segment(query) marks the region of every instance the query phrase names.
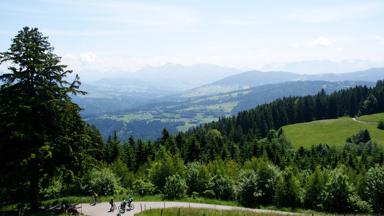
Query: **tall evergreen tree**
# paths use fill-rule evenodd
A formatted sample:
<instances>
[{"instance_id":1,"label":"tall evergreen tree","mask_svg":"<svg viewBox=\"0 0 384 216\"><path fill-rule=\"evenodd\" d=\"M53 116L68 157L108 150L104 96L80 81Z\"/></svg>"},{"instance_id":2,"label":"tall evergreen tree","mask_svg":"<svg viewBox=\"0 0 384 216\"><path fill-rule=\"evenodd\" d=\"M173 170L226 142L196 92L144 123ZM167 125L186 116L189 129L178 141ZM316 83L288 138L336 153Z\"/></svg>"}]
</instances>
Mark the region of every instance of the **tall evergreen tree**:
<instances>
[{"instance_id":1,"label":"tall evergreen tree","mask_svg":"<svg viewBox=\"0 0 384 216\"><path fill-rule=\"evenodd\" d=\"M68 75L73 72L60 63L60 58L53 53L53 48L46 37L35 28L24 27L15 37L9 49L5 52L0 53L0 63L7 63L9 72L0 76L3 83L0 89L0 172L2 176L0 182L0 188L6 189L9 194L13 191L17 191L17 200L29 199L32 208L37 208L39 200L40 181L44 178L51 178L59 168L65 173L67 179L72 179L83 170L88 157L85 150L93 147L90 135L92 132L82 120L79 114L80 109L78 105L74 104L68 94L86 93L79 90L79 76L75 76L73 82L68 82Z\"/></svg>"}]
</instances>

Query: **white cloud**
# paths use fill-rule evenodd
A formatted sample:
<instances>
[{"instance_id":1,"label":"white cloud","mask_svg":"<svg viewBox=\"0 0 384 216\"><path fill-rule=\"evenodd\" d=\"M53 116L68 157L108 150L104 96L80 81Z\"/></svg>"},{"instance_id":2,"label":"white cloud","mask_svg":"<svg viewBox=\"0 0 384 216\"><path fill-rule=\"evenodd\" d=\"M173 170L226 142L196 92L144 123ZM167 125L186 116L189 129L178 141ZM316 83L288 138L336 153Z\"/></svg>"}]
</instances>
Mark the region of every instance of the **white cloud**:
<instances>
[{"instance_id":1,"label":"white cloud","mask_svg":"<svg viewBox=\"0 0 384 216\"><path fill-rule=\"evenodd\" d=\"M325 36L321 36L317 38L316 39L309 42L308 45L311 47L328 47L333 44L333 41L328 38L324 37Z\"/></svg>"},{"instance_id":2,"label":"white cloud","mask_svg":"<svg viewBox=\"0 0 384 216\"><path fill-rule=\"evenodd\" d=\"M80 54L80 56L79 60L84 63L94 63L97 59L97 57L95 53L91 52L88 52Z\"/></svg>"}]
</instances>

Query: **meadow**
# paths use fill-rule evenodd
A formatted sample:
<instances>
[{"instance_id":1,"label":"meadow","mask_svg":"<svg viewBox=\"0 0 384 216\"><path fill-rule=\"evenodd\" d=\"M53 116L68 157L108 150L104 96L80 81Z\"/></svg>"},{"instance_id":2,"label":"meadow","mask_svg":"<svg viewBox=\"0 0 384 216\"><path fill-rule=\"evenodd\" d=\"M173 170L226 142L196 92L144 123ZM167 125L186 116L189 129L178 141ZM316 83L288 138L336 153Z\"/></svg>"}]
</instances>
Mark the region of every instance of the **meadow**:
<instances>
[{"instance_id":1,"label":"meadow","mask_svg":"<svg viewBox=\"0 0 384 216\"><path fill-rule=\"evenodd\" d=\"M319 120L305 123L301 123L284 126L283 130L286 136L293 146L297 148L302 147L308 148L315 144L327 144L333 146L338 146L344 144L347 138L355 134L361 130L367 129L369 132L373 141L384 146L384 131L377 128L377 124L380 120L384 120L384 113L378 113L380 114L366 115L355 119L348 117L343 117L336 119Z\"/></svg>"}]
</instances>

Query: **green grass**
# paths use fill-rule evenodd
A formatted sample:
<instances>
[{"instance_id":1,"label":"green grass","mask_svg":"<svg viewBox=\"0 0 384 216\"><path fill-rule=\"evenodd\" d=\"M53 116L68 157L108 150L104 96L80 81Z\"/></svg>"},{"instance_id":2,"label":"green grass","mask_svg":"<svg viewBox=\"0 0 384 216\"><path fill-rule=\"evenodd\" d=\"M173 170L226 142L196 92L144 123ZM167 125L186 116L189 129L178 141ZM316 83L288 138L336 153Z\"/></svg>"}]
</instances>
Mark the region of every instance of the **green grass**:
<instances>
[{"instance_id":1,"label":"green grass","mask_svg":"<svg viewBox=\"0 0 384 216\"><path fill-rule=\"evenodd\" d=\"M344 144L347 138L359 132L360 130L367 129L370 133L372 140L381 145L384 145L384 132L378 129L376 123L384 117L384 113L376 114L359 117L357 122L348 117L344 117L336 119L322 120L305 123L302 123L284 126L283 129L286 136L293 146L297 148L301 146L305 147L309 147L315 144L327 144L337 146Z\"/></svg>"},{"instance_id":2,"label":"green grass","mask_svg":"<svg viewBox=\"0 0 384 216\"><path fill-rule=\"evenodd\" d=\"M363 116L359 117L358 120L367 122L378 123L380 121L384 121L384 113L377 113L379 114L375 114Z\"/></svg>"},{"instance_id":3,"label":"green grass","mask_svg":"<svg viewBox=\"0 0 384 216\"><path fill-rule=\"evenodd\" d=\"M222 210L206 209L184 208L170 208L168 209L154 209L145 211L141 213L137 214L137 216L161 216L159 215L166 216L219 216L240 216L271 215L278 215L276 214L264 214L256 213L248 211L234 210Z\"/></svg>"}]
</instances>

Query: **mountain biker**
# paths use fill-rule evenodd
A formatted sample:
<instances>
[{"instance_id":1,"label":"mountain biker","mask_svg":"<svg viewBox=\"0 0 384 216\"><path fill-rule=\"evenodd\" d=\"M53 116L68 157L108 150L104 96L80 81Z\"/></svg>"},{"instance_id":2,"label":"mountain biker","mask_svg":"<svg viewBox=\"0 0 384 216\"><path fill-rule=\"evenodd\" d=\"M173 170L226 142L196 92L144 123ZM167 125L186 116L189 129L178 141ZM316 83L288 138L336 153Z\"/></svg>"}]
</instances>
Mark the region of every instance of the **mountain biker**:
<instances>
[{"instance_id":1,"label":"mountain biker","mask_svg":"<svg viewBox=\"0 0 384 216\"><path fill-rule=\"evenodd\" d=\"M120 205L120 209L122 210L126 210L125 209L127 202L126 200L123 200Z\"/></svg>"},{"instance_id":2,"label":"mountain biker","mask_svg":"<svg viewBox=\"0 0 384 216\"><path fill-rule=\"evenodd\" d=\"M127 202L128 202L128 207L131 207L131 203L133 202L133 199L130 195Z\"/></svg>"},{"instance_id":3,"label":"mountain biker","mask_svg":"<svg viewBox=\"0 0 384 216\"><path fill-rule=\"evenodd\" d=\"M111 206L109 212L113 212L116 208L116 206L114 202L113 198L112 198L109 203Z\"/></svg>"},{"instance_id":4,"label":"mountain biker","mask_svg":"<svg viewBox=\"0 0 384 216\"><path fill-rule=\"evenodd\" d=\"M98 194L94 191L93 190L91 196L92 194L93 203L91 204L96 205L97 201Z\"/></svg>"}]
</instances>

